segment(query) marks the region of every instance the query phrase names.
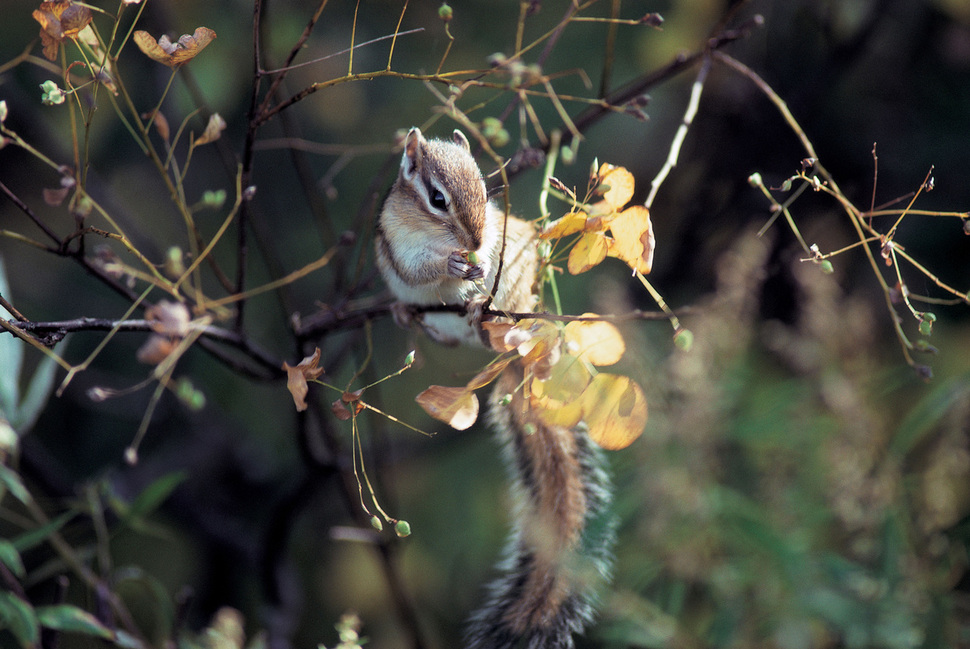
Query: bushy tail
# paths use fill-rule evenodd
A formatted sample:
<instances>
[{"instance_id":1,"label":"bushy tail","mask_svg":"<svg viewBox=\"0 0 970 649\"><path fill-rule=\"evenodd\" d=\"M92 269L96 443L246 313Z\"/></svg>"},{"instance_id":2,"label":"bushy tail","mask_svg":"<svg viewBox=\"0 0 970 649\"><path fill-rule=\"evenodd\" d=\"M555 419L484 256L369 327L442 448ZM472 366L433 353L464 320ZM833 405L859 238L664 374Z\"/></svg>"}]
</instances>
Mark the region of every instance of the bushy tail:
<instances>
[{"instance_id":1,"label":"bushy tail","mask_svg":"<svg viewBox=\"0 0 970 649\"><path fill-rule=\"evenodd\" d=\"M513 530L500 567L503 575L489 586L486 605L471 617L466 636L466 649L573 649L573 634L582 632L595 613L598 588L608 579L615 529L610 512L611 486L601 449L590 440L583 426L572 429L549 426L534 418L515 389L522 382L521 368L513 365L499 378L490 403L490 419L503 446L512 481L514 505ZM511 404L501 405L503 395L515 393Z\"/></svg>"}]
</instances>

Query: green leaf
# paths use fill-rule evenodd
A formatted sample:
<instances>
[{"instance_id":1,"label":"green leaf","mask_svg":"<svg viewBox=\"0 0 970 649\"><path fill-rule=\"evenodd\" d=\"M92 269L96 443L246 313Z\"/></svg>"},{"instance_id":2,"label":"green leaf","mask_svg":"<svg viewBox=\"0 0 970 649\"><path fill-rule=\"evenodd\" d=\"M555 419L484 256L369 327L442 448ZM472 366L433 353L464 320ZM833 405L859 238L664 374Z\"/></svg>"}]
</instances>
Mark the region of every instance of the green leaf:
<instances>
[{"instance_id":1,"label":"green leaf","mask_svg":"<svg viewBox=\"0 0 970 649\"><path fill-rule=\"evenodd\" d=\"M145 649L146 645L141 640L127 632L119 629L119 630L115 632L114 645L123 649ZM179 645L181 648L182 644L180 641Z\"/></svg>"},{"instance_id":2,"label":"green leaf","mask_svg":"<svg viewBox=\"0 0 970 649\"><path fill-rule=\"evenodd\" d=\"M61 631L81 633L98 637L109 640L114 639L114 633L91 614L75 606L67 604L55 605L36 608L36 616L41 626Z\"/></svg>"},{"instance_id":3,"label":"green leaf","mask_svg":"<svg viewBox=\"0 0 970 649\"><path fill-rule=\"evenodd\" d=\"M147 597L146 603L154 617L155 628L171 628L175 622L176 612L173 600L167 587L156 577L137 566L131 565L117 569L113 574L111 580L115 587L115 592L124 599L126 593L137 592L140 601ZM115 642L121 646L121 632L120 628L116 633L119 637Z\"/></svg>"},{"instance_id":4,"label":"green leaf","mask_svg":"<svg viewBox=\"0 0 970 649\"><path fill-rule=\"evenodd\" d=\"M0 414L4 414L11 423L17 418L17 405L19 401L19 387L18 382L23 359L23 343L12 335L3 332L0 336L0 367L4 368L0 375ZM2 257L0 257L0 294L10 302L12 298L6 275ZM7 319L12 317L4 308L0 307L0 317Z\"/></svg>"},{"instance_id":5,"label":"green leaf","mask_svg":"<svg viewBox=\"0 0 970 649\"><path fill-rule=\"evenodd\" d=\"M128 508L126 519L141 519L156 510L182 482L186 481L188 474L184 471L178 471L166 475L158 479L143 490L134 500Z\"/></svg>"},{"instance_id":6,"label":"green leaf","mask_svg":"<svg viewBox=\"0 0 970 649\"><path fill-rule=\"evenodd\" d=\"M25 569L19 553L15 546L8 539L0 539L0 562L4 565L17 577L23 578L25 574Z\"/></svg>"},{"instance_id":7,"label":"green leaf","mask_svg":"<svg viewBox=\"0 0 970 649\"><path fill-rule=\"evenodd\" d=\"M964 398L970 390L968 386L969 374L964 374L941 384L920 401L907 415L899 425L889 447L890 453L900 459L904 458L939 422L956 403Z\"/></svg>"},{"instance_id":8,"label":"green leaf","mask_svg":"<svg viewBox=\"0 0 970 649\"><path fill-rule=\"evenodd\" d=\"M31 502L31 497L18 474L8 467L4 465L0 465L0 483L16 498L25 504Z\"/></svg>"},{"instance_id":9,"label":"green leaf","mask_svg":"<svg viewBox=\"0 0 970 649\"><path fill-rule=\"evenodd\" d=\"M29 649L35 646L39 641L39 628L37 619L33 609L29 604L10 592L0 592L0 629L8 629L25 649Z\"/></svg>"},{"instance_id":10,"label":"green leaf","mask_svg":"<svg viewBox=\"0 0 970 649\"><path fill-rule=\"evenodd\" d=\"M75 516L77 512L71 510L62 514L40 527L25 533L13 540L13 545L19 552L23 552L40 544L66 524L69 520Z\"/></svg>"},{"instance_id":11,"label":"green leaf","mask_svg":"<svg viewBox=\"0 0 970 649\"><path fill-rule=\"evenodd\" d=\"M53 356L44 356L30 380L27 390L17 410L16 418L10 422L20 435L32 428L47 402L49 398L55 382L55 375L58 365ZM68 335L62 342L59 349L62 354L69 337Z\"/></svg>"}]
</instances>

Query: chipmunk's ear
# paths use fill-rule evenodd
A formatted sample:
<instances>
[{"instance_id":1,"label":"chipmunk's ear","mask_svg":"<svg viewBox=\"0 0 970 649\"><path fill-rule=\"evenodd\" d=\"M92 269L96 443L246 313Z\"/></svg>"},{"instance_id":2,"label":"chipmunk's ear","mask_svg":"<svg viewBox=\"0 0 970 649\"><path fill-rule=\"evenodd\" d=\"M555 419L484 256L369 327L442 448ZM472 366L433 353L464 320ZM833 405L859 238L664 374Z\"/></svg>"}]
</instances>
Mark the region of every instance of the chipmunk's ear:
<instances>
[{"instance_id":1,"label":"chipmunk's ear","mask_svg":"<svg viewBox=\"0 0 970 649\"><path fill-rule=\"evenodd\" d=\"M405 138L404 149L401 165L401 171L404 177L409 180L413 178L420 164L423 151L426 144L426 141L421 131L418 127L412 127Z\"/></svg>"},{"instance_id":2,"label":"chipmunk's ear","mask_svg":"<svg viewBox=\"0 0 970 649\"><path fill-rule=\"evenodd\" d=\"M453 132L453 141L457 144L462 147L467 151L470 151L470 145L468 140L466 136L460 130L456 129Z\"/></svg>"}]
</instances>

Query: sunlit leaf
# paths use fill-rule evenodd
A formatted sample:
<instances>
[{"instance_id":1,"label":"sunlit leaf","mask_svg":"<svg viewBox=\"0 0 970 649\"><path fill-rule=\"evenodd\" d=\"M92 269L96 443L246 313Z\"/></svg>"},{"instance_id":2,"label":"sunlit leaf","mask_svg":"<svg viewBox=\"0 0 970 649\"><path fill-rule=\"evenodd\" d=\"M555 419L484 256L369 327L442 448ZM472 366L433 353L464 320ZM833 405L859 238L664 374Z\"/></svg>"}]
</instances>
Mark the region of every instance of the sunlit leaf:
<instances>
[{"instance_id":1,"label":"sunlit leaf","mask_svg":"<svg viewBox=\"0 0 970 649\"><path fill-rule=\"evenodd\" d=\"M582 273L596 266L605 259L609 246L607 238L599 232L588 232L579 239L570 251L567 267L570 273L574 275Z\"/></svg>"},{"instance_id":2,"label":"sunlit leaf","mask_svg":"<svg viewBox=\"0 0 970 649\"><path fill-rule=\"evenodd\" d=\"M599 179L601 184L608 186L603 198L614 211L618 211L630 201L634 193L635 181L633 174L624 168L605 163L599 169Z\"/></svg>"},{"instance_id":3,"label":"sunlit leaf","mask_svg":"<svg viewBox=\"0 0 970 649\"><path fill-rule=\"evenodd\" d=\"M564 336L567 349L570 353L596 366L612 365L621 359L625 351L625 343L618 329L610 323L603 321L590 321L572 321L565 326ZM588 313L583 316L596 317L594 313Z\"/></svg>"},{"instance_id":4,"label":"sunlit leaf","mask_svg":"<svg viewBox=\"0 0 970 649\"><path fill-rule=\"evenodd\" d=\"M609 254L626 262L631 268L647 275L651 271L654 256L655 240L649 210L642 206L632 206L615 217L610 224L610 230L613 236L613 240L610 246Z\"/></svg>"},{"instance_id":5,"label":"sunlit leaf","mask_svg":"<svg viewBox=\"0 0 970 649\"><path fill-rule=\"evenodd\" d=\"M586 227L587 215L581 212L571 212L556 221L549 224L538 237L541 239L557 239L584 231Z\"/></svg>"},{"instance_id":6,"label":"sunlit leaf","mask_svg":"<svg viewBox=\"0 0 970 649\"><path fill-rule=\"evenodd\" d=\"M449 425L458 430L464 430L468 428L477 420L479 409L479 402L475 393L464 387L451 387L432 385L417 396L416 401L429 415Z\"/></svg>"},{"instance_id":7,"label":"sunlit leaf","mask_svg":"<svg viewBox=\"0 0 970 649\"><path fill-rule=\"evenodd\" d=\"M157 40L147 32L140 30L134 33L133 38L141 51L154 60L173 68L185 64L201 52L217 36L214 31L205 27L198 27L192 35L183 35L173 44L166 34Z\"/></svg>"},{"instance_id":8,"label":"sunlit leaf","mask_svg":"<svg viewBox=\"0 0 970 649\"><path fill-rule=\"evenodd\" d=\"M523 359L523 363L528 366L541 361L550 355L554 355L558 358L560 342L560 335L558 327L549 320L533 319L527 321L523 321L506 336L506 340L517 340L519 336L526 338L515 347Z\"/></svg>"},{"instance_id":9,"label":"sunlit leaf","mask_svg":"<svg viewBox=\"0 0 970 649\"><path fill-rule=\"evenodd\" d=\"M627 447L642 434L648 415L646 399L640 386L628 377L604 373L600 373L594 377L582 395L584 420L588 426L590 437L602 447L608 450L617 450Z\"/></svg>"},{"instance_id":10,"label":"sunlit leaf","mask_svg":"<svg viewBox=\"0 0 970 649\"><path fill-rule=\"evenodd\" d=\"M533 380L530 384L530 403L541 420L550 425L569 427L577 425L583 416L583 402L580 398L592 378L586 366L573 357L567 356L551 368L549 378L543 381Z\"/></svg>"},{"instance_id":11,"label":"sunlit leaf","mask_svg":"<svg viewBox=\"0 0 970 649\"><path fill-rule=\"evenodd\" d=\"M297 411L304 411L308 407L305 399L308 393L308 380L314 380L324 373L324 368L318 366L321 350L317 347L312 355L304 358L297 366L293 367L284 362L282 367L287 373L287 389L291 392Z\"/></svg>"}]
</instances>

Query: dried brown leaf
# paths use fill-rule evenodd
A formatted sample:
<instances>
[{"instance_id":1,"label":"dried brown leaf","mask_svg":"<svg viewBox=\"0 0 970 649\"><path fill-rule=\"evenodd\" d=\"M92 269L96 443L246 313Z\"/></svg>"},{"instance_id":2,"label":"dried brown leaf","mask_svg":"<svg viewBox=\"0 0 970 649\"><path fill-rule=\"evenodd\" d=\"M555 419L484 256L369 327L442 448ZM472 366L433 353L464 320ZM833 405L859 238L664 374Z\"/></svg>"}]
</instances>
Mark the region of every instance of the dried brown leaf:
<instances>
[{"instance_id":1,"label":"dried brown leaf","mask_svg":"<svg viewBox=\"0 0 970 649\"><path fill-rule=\"evenodd\" d=\"M214 113L210 117L203 133L199 138L195 140L195 145L198 146L216 141L221 137L222 131L226 129L227 125L224 119L218 113Z\"/></svg>"},{"instance_id":2,"label":"dried brown leaf","mask_svg":"<svg viewBox=\"0 0 970 649\"><path fill-rule=\"evenodd\" d=\"M58 189L46 188L42 189L42 194L44 202L48 205L53 206L57 206L61 204L68 194L71 189L67 187L56 188Z\"/></svg>"},{"instance_id":3,"label":"dried brown leaf","mask_svg":"<svg viewBox=\"0 0 970 649\"><path fill-rule=\"evenodd\" d=\"M150 322L153 331L160 334L176 337L183 337L189 332L190 315L187 307L183 303L163 300L145 310L146 319Z\"/></svg>"},{"instance_id":4,"label":"dried brown leaf","mask_svg":"<svg viewBox=\"0 0 970 649\"><path fill-rule=\"evenodd\" d=\"M52 61L56 59L57 54L60 43L66 38L76 38L81 30L85 28L92 20L92 15L89 8L80 4L76 4L71 0L56 0L52 2L42 2L38 9L32 11L32 16L41 26L40 35L45 57Z\"/></svg>"},{"instance_id":5,"label":"dried brown leaf","mask_svg":"<svg viewBox=\"0 0 970 649\"><path fill-rule=\"evenodd\" d=\"M199 54L217 35L213 30L205 27L198 27L192 35L182 35L175 43L171 42L167 35L164 35L157 40L147 32L140 30L136 31L133 36L134 41L142 52L154 60L173 68L183 65Z\"/></svg>"},{"instance_id":6,"label":"dried brown leaf","mask_svg":"<svg viewBox=\"0 0 970 649\"><path fill-rule=\"evenodd\" d=\"M429 415L449 425L458 430L464 430L470 427L477 419L479 408L479 402L475 393L464 387L451 387L432 385L417 396L416 401Z\"/></svg>"},{"instance_id":7,"label":"dried brown leaf","mask_svg":"<svg viewBox=\"0 0 970 649\"><path fill-rule=\"evenodd\" d=\"M308 393L308 380L314 380L324 373L324 368L318 366L321 354L320 348L316 348L312 355L304 358L295 368L284 361L282 367L287 373L287 388L291 393L296 407L299 412L307 409L306 397Z\"/></svg>"},{"instance_id":8,"label":"dried brown leaf","mask_svg":"<svg viewBox=\"0 0 970 649\"><path fill-rule=\"evenodd\" d=\"M157 365L167 358L176 348L177 344L171 337L155 333L149 336L143 345L136 351L136 357L139 362L151 365Z\"/></svg>"}]
</instances>

